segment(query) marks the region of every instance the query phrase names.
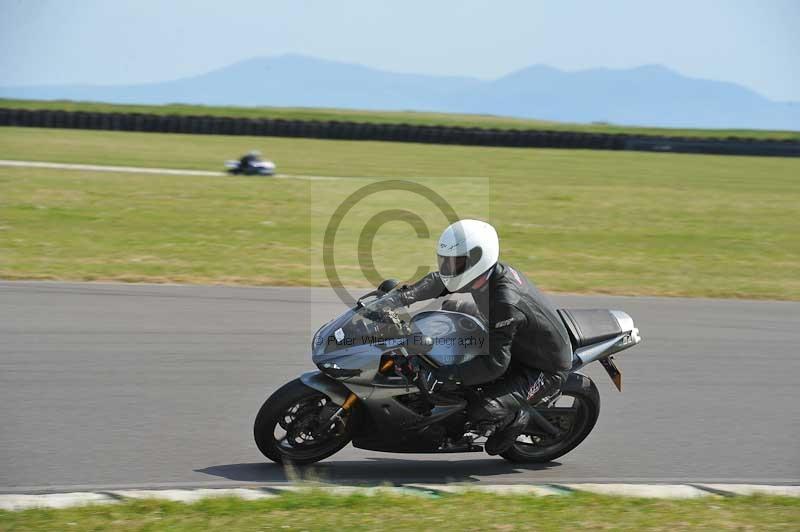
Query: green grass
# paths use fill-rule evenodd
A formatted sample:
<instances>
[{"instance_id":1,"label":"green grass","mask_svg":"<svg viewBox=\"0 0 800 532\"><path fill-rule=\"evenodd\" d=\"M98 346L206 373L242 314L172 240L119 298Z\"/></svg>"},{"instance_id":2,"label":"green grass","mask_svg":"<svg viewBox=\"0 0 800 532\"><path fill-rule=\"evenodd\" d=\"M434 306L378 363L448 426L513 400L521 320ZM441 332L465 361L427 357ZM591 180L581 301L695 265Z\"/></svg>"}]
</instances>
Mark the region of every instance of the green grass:
<instances>
[{"instance_id":1,"label":"green grass","mask_svg":"<svg viewBox=\"0 0 800 532\"><path fill-rule=\"evenodd\" d=\"M368 123L382 123L506 129L565 131L596 133L722 138L734 137L745 138L791 140L800 140L800 132L741 129L698 129L625 126L603 123L579 124L486 115L399 111L378 111L314 108L246 107L229 107L178 104L162 105L128 105L91 102L22 100L0 99L0 107L7 108L37 110L41 109L74 111L140 113L186 115L205 115L225 117L264 118L291 120L346 121Z\"/></svg>"},{"instance_id":2,"label":"green grass","mask_svg":"<svg viewBox=\"0 0 800 532\"><path fill-rule=\"evenodd\" d=\"M502 240L502 259L516 265L545 289L568 292L762 298L800 300L800 231L800 159L560 150L530 150L363 142L10 128L0 128L0 158L217 170L222 161L253 147L263 150L286 173L344 177L331 181L121 174L0 167L0 278L39 279L206 282L323 286L319 233L334 208L355 188L385 178L413 178L450 199L460 216L486 218L497 226ZM412 277L418 264L431 265L435 238L446 222L426 201L387 192L359 205L337 239L337 266L346 285L366 284L358 265L356 242L361 221L381 209L401 207L421 215L429 223L431 238L420 240L407 224L392 221L379 229L375 252L377 269L383 276Z\"/></svg>"},{"instance_id":3,"label":"green grass","mask_svg":"<svg viewBox=\"0 0 800 532\"><path fill-rule=\"evenodd\" d=\"M0 512L0 529L7 531L82 530L225 530L229 532L257 530L536 530L546 531L603 529L669 531L684 530L756 530L761 531L796 530L800 517L800 501L791 498L765 497L708 498L696 500L667 500L616 498L585 494L578 494L562 497L504 496L473 493L447 496L436 499L390 495L369 496L357 495L344 497L313 493L283 495L277 498L248 502L236 499L208 499L192 505L151 500L57 510L36 509L17 512Z\"/></svg>"}]
</instances>

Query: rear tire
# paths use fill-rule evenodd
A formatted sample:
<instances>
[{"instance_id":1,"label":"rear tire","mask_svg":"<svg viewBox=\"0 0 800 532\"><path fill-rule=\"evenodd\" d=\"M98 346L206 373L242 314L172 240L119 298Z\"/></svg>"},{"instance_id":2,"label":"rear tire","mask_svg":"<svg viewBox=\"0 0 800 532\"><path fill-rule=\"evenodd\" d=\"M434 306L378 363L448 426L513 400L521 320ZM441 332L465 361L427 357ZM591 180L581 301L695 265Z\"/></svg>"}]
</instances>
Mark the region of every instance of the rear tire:
<instances>
[{"instance_id":1,"label":"rear tire","mask_svg":"<svg viewBox=\"0 0 800 532\"><path fill-rule=\"evenodd\" d=\"M330 398L322 393L303 384L299 379L295 379L274 392L264 403L257 414L254 425L254 436L257 447L264 456L276 463L290 463L300 465L310 464L324 459L336 453L350 442L352 424L349 416L345 418L344 424L316 438L309 432L316 428L319 413L326 407L334 405ZM285 437L276 436L276 431L285 431Z\"/></svg>"},{"instance_id":2,"label":"rear tire","mask_svg":"<svg viewBox=\"0 0 800 532\"><path fill-rule=\"evenodd\" d=\"M562 397L572 397L575 414L570 425L566 425L565 417L559 415L558 408L552 409L539 408L538 411L554 425L565 430L564 434L554 441L534 434L523 434L508 451L501 453L502 457L512 462L519 463L543 463L550 462L566 454L583 442L593 429L599 416L600 405L598 392L593 382L586 376L579 374L572 374L569 385L562 390Z\"/></svg>"}]
</instances>

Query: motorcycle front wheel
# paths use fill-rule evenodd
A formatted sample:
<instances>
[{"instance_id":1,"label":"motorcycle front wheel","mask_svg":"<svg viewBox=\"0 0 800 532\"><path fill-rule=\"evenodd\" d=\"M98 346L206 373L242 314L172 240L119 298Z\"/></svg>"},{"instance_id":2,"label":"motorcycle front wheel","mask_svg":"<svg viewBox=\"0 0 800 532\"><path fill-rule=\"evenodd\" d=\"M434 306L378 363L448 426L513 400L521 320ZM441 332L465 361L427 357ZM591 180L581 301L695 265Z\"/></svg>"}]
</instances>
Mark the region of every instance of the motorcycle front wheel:
<instances>
[{"instance_id":1,"label":"motorcycle front wheel","mask_svg":"<svg viewBox=\"0 0 800 532\"><path fill-rule=\"evenodd\" d=\"M323 426L336 409L336 405L326 395L303 384L300 380L296 379L288 383L272 394L263 404L256 417L254 425L254 436L257 447L264 456L277 463L290 463L298 465L310 464L324 459L336 453L351 441L351 419L348 413L341 420L328 426Z\"/></svg>"}]
</instances>

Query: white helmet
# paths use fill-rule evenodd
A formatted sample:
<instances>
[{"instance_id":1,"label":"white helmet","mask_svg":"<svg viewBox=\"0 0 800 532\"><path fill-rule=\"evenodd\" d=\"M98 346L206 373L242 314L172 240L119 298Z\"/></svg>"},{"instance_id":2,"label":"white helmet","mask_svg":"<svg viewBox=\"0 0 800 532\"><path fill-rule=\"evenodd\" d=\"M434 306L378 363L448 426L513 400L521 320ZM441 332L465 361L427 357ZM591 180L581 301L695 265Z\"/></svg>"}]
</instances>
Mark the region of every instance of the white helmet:
<instances>
[{"instance_id":1,"label":"white helmet","mask_svg":"<svg viewBox=\"0 0 800 532\"><path fill-rule=\"evenodd\" d=\"M496 230L489 224L478 220L467 219L456 222L445 229L439 239L437 253L439 273L446 288L451 292L455 292L465 287L492 268L499 260L499 241Z\"/></svg>"}]
</instances>

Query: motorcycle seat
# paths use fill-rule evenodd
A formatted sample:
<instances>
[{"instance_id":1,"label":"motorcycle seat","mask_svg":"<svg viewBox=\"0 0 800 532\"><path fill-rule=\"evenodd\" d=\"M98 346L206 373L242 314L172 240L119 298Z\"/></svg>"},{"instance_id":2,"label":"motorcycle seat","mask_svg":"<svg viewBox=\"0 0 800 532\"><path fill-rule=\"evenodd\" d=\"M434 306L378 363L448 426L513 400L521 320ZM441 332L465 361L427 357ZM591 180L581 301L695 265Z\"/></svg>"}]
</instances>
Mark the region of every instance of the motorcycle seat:
<instances>
[{"instance_id":1,"label":"motorcycle seat","mask_svg":"<svg viewBox=\"0 0 800 532\"><path fill-rule=\"evenodd\" d=\"M574 349L594 344L614 338L622 333L622 329L616 317L608 309L558 309L558 313L569 332Z\"/></svg>"}]
</instances>

